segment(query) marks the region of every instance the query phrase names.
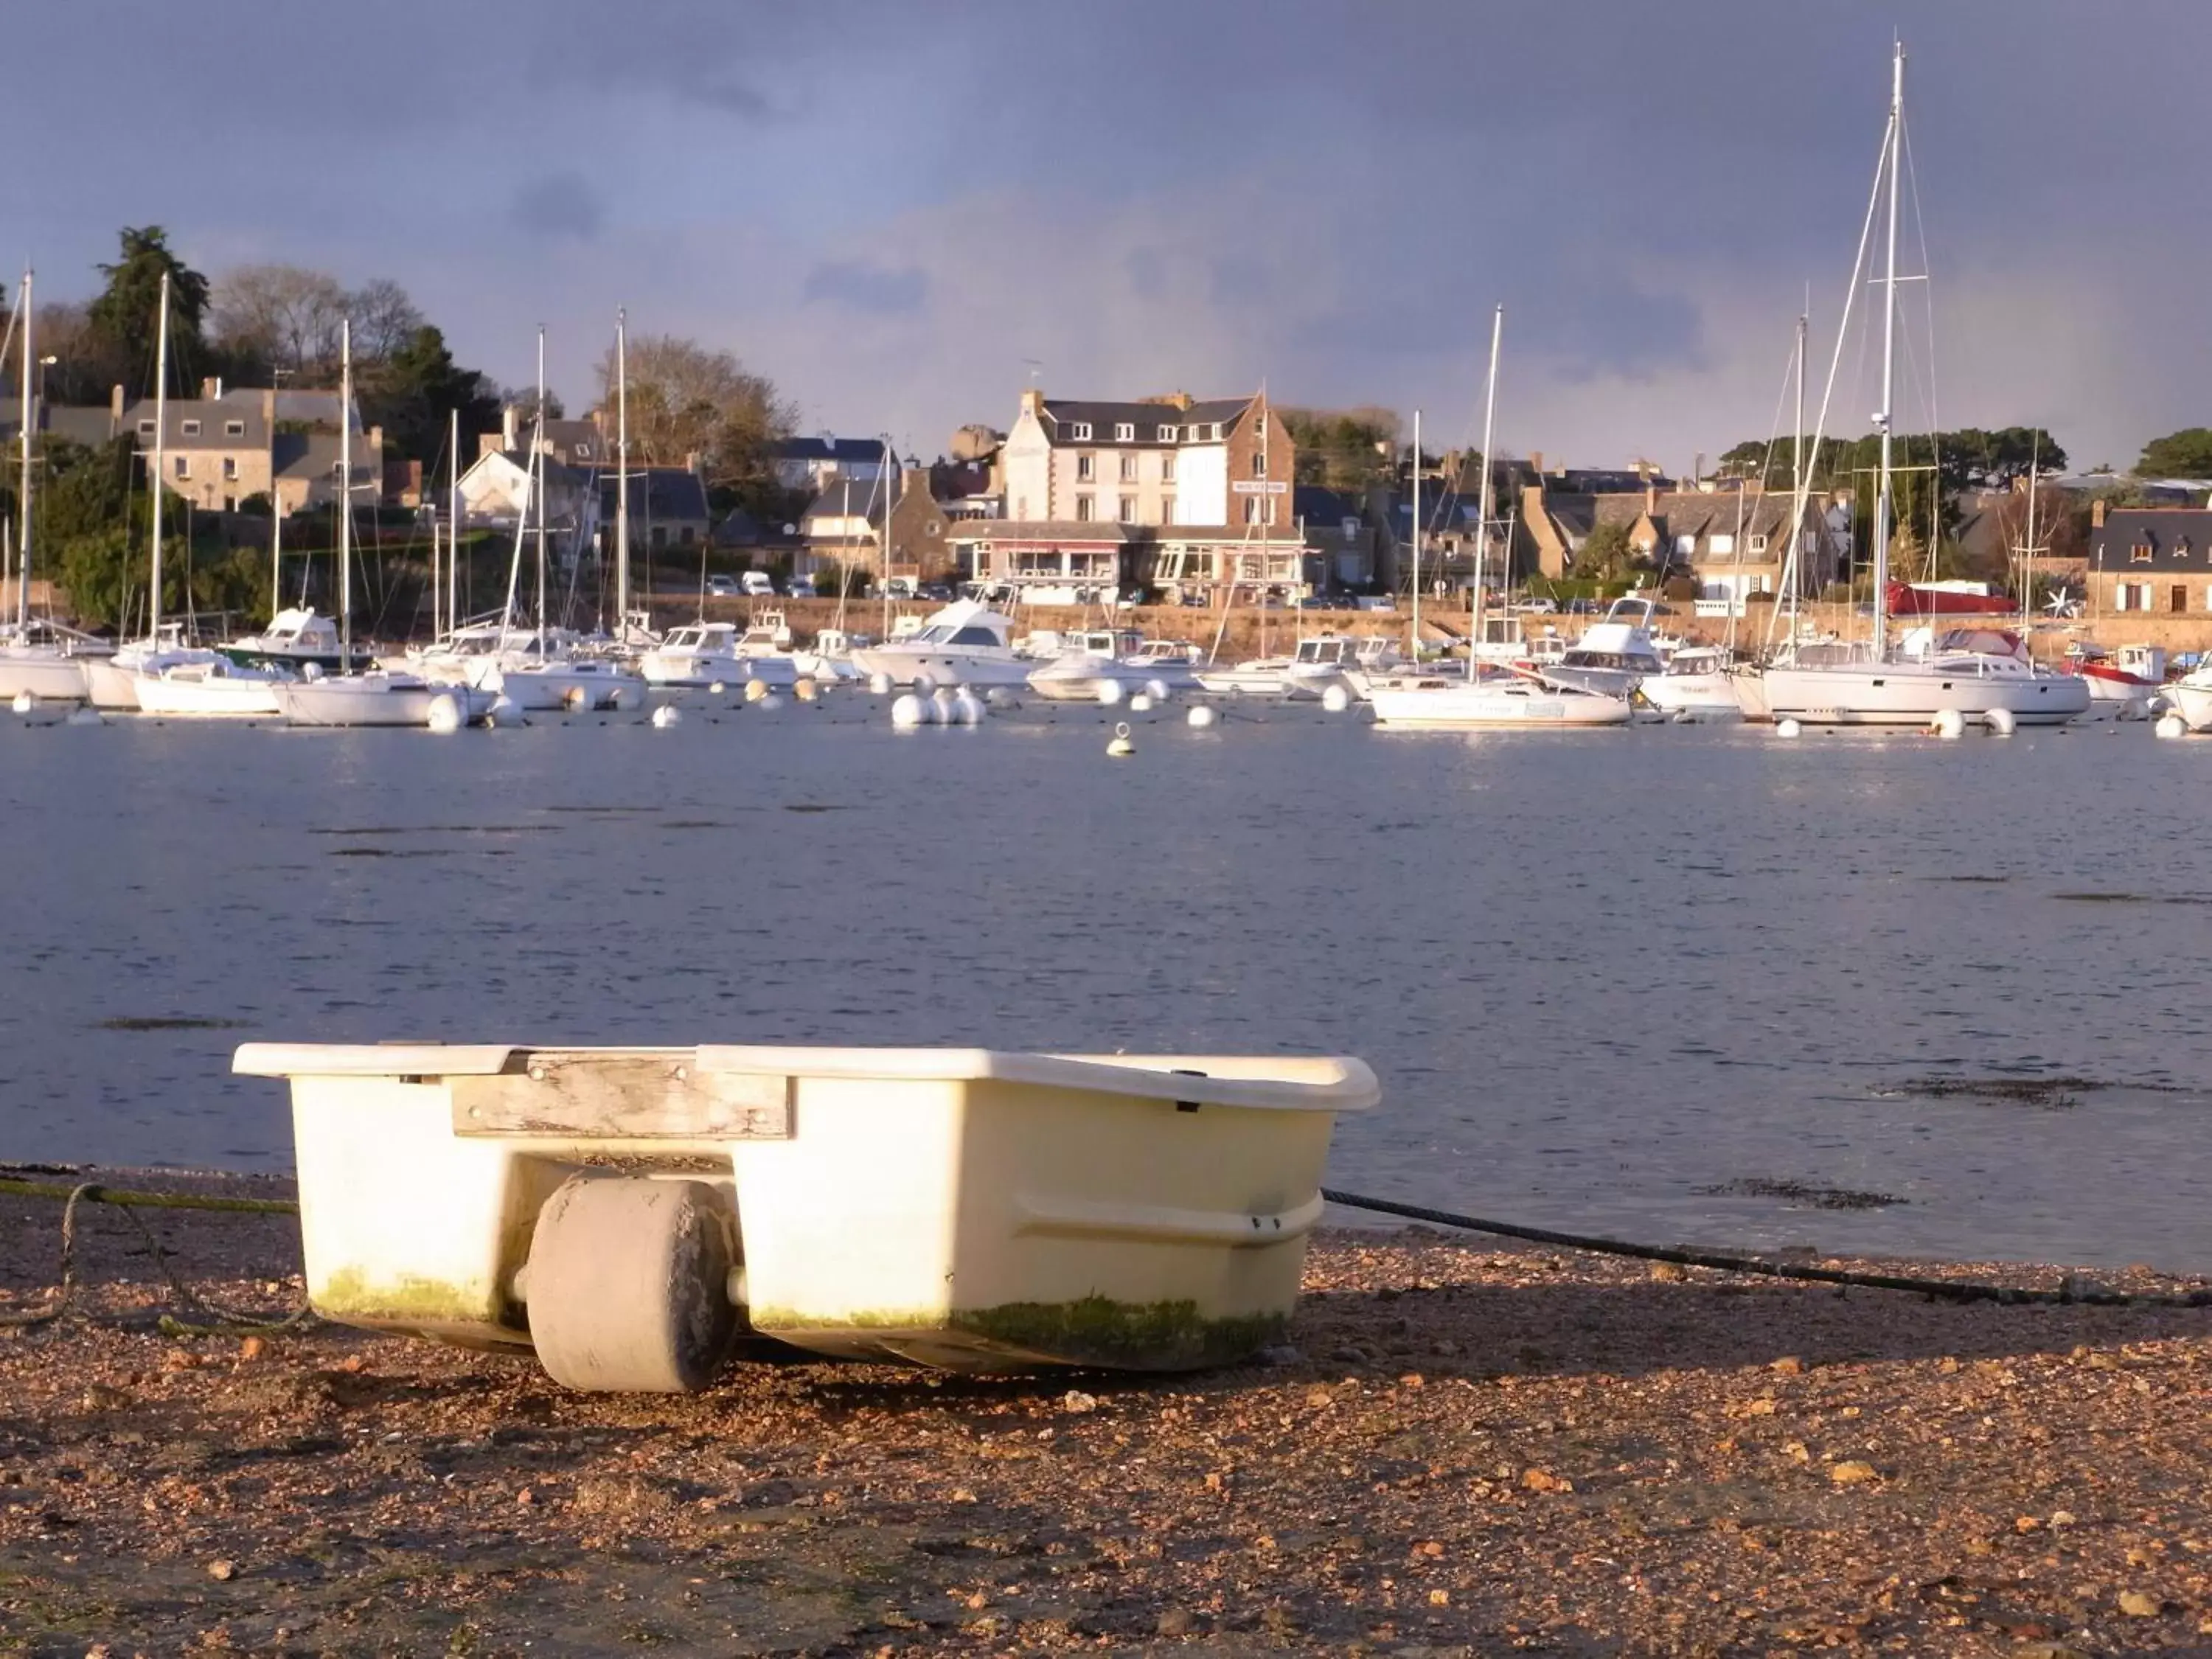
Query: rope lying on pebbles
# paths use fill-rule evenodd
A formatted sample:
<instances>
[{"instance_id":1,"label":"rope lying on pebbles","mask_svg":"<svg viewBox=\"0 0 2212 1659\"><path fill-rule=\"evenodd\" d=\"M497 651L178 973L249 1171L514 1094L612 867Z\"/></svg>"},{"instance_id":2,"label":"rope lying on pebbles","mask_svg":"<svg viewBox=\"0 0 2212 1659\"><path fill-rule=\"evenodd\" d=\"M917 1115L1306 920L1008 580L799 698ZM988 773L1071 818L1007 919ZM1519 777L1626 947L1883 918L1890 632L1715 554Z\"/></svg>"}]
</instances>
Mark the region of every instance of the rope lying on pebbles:
<instances>
[{"instance_id":1,"label":"rope lying on pebbles","mask_svg":"<svg viewBox=\"0 0 2212 1659\"><path fill-rule=\"evenodd\" d=\"M0 1328L27 1328L54 1323L71 1311L77 1289L76 1253L79 1208L83 1204L102 1204L119 1210L139 1232L168 1291L180 1306L211 1322L193 1325L164 1314L159 1325L167 1334L198 1336L269 1333L297 1328L313 1317L311 1305L304 1299L285 1316L270 1317L225 1307L193 1292L171 1269L167 1251L137 1210L143 1208L182 1209L256 1214L297 1214L296 1202L110 1188L94 1182L71 1185L0 1177L0 1195L63 1200L58 1287L40 1308L0 1313Z\"/></svg>"},{"instance_id":2,"label":"rope lying on pebbles","mask_svg":"<svg viewBox=\"0 0 2212 1659\"><path fill-rule=\"evenodd\" d=\"M1531 1227L1322 1188L1321 1195L1333 1204L1441 1225L1570 1249L1747 1274L1844 1286L1900 1291L1947 1300L2022 1304L2119 1306L2149 1308L2212 1308L2212 1288L2169 1294L2130 1294L2081 1284L2069 1276L2054 1291L1964 1280L1950 1280L1861 1272L1775 1261L1759 1257L1675 1247L1654 1246Z\"/></svg>"}]
</instances>

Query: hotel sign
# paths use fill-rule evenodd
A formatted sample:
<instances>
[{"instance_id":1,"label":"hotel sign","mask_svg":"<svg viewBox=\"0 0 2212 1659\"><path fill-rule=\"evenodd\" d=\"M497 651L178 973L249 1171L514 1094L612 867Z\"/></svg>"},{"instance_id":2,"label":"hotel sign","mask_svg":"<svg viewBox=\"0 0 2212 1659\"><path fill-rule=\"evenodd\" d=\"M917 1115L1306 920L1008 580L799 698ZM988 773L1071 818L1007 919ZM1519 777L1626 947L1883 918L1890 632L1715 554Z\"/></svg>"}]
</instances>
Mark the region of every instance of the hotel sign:
<instances>
[{"instance_id":1,"label":"hotel sign","mask_svg":"<svg viewBox=\"0 0 2212 1659\"><path fill-rule=\"evenodd\" d=\"M1285 480L1234 480L1231 484L1232 492L1241 495L1281 495L1287 492L1288 485Z\"/></svg>"}]
</instances>

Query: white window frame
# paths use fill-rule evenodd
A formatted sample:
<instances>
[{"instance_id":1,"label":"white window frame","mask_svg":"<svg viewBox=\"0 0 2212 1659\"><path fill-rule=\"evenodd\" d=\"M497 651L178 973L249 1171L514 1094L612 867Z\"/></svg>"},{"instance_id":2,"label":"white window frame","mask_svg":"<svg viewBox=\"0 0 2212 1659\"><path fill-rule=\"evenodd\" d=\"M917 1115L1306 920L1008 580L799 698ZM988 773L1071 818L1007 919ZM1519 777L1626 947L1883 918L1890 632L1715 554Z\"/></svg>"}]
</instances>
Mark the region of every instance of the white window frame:
<instances>
[{"instance_id":1,"label":"white window frame","mask_svg":"<svg viewBox=\"0 0 2212 1659\"><path fill-rule=\"evenodd\" d=\"M1090 422L1076 422L1071 424L1070 437L1073 441L1083 442L1091 441L1092 434L1092 428Z\"/></svg>"},{"instance_id":2,"label":"white window frame","mask_svg":"<svg viewBox=\"0 0 2212 1659\"><path fill-rule=\"evenodd\" d=\"M1095 482L1096 473L1096 457L1094 453L1085 453L1076 456L1076 477L1079 482Z\"/></svg>"},{"instance_id":3,"label":"white window frame","mask_svg":"<svg viewBox=\"0 0 2212 1659\"><path fill-rule=\"evenodd\" d=\"M1768 550L1769 538L1765 533L1753 533L1747 536L1747 551L1755 554L1764 554Z\"/></svg>"},{"instance_id":4,"label":"white window frame","mask_svg":"<svg viewBox=\"0 0 2212 1659\"><path fill-rule=\"evenodd\" d=\"M182 435L191 437L201 435L202 423L198 418L188 418L181 421L180 428Z\"/></svg>"},{"instance_id":5,"label":"white window frame","mask_svg":"<svg viewBox=\"0 0 2212 1659\"><path fill-rule=\"evenodd\" d=\"M1129 442L1134 441L1135 428L1133 422L1121 422L1116 424L1115 430L1115 441L1120 442Z\"/></svg>"},{"instance_id":6,"label":"white window frame","mask_svg":"<svg viewBox=\"0 0 2212 1659\"><path fill-rule=\"evenodd\" d=\"M1158 442L1172 443L1177 441L1178 428L1175 425L1163 424L1156 427L1156 438Z\"/></svg>"},{"instance_id":7,"label":"white window frame","mask_svg":"<svg viewBox=\"0 0 2212 1659\"><path fill-rule=\"evenodd\" d=\"M1133 525L1138 522L1138 500L1133 495L1124 495L1119 497L1117 503L1117 521L1126 525Z\"/></svg>"},{"instance_id":8,"label":"white window frame","mask_svg":"<svg viewBox=\"0 0 2212 1659\"><path fill-rule=\"evenodd\" d=\"M1094 522L1094 497L1087 493L1075 496L1075 518L1078 522Z\"/></svg>"},{"instance_id":9,"label":"white window frame","mask_svg":"<svg viewBox=\"0 0 2212 1659\"><path fill-rule=\"evenodd\" d=\"M1133 483L1138 480L1138 456L1132 452L1120 455L1117 477L1121 482Z\"/></svg>"},{"instance_id":10,"label":"white window frame","mask_svg":"<svg viewBox=\"0 0 2212 1659\"><path fill-rule=\"evenodd\" d=\"M1717 532L1708 536L1709 552L1714 556L1733 556L1735 550L1735 538L1733 532Z\"/></svg>"}]
</instances>

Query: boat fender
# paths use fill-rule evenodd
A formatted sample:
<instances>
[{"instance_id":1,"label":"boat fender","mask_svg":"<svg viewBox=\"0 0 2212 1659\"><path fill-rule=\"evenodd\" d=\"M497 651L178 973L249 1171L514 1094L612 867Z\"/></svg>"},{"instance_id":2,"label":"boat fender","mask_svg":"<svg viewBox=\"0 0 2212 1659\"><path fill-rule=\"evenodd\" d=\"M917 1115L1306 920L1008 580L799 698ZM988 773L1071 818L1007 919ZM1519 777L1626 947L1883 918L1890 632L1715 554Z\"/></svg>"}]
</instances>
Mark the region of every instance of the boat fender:
<instances>
[{"instance_id":1,"label":"boat fender","mask_svg":"<svg viewBox=\"0 0 2212 1659\"><path fill-rule=\"evenodd\" d=\"M915 729L928 722L927 704L923 697L909 693L897 697L891 705L890 714L893 727L903 730Z\"/></svg>"},{"instance_id":2,"label":"boat fender","mask_svg":"<svg viewBox=\"0 0 2212 1659\"><path fill-rule=\"evenodd\" d=\"M1218 712L1212 707L1203 704L1197 704L1189 708L1186 716L1187 724L1193 729L1206 730L1213 728L1218 723L1219 717Z\"/></svg>"},{"instance_id":3,"label":"boat fender","mask_svg":"<svg viewBox=\"0 0 2212 1659\"><path fill-rule=\"evenodd\" d=\"M651 717L651 725L657 729L670 729L681 724L683 717L681 709L672 704L664 704L654 710Z\"/></svg>"},{"instance_id":4,"label":"boat fender","mask_svg":"<svg viewBox=\"0 0 2212 1659\"><path fill-rule=\"evenodd\" d=\"M2191 729L2188 722L2179 714L2170 713L2160 717L2154 728L2155 737L2161 739L2178 739L2188 736Z\"/></svg>"},{"instance_id":5,"label":"boat fender","mask_svg":"<svg viewBox=\"0 0 2212 1659\"><path fill-rule=\"evenodd\" d=\"M2011 710L2002 708L1996 708L1986 712L1984 722L1990 734L2001 737L2012 735L2016 728L2015 717Z\"/></svg>"},{"instance_id":6,"label":"boat fender","mask_svg":"<svg viewBox=\"0 0 2212 1659\"><path fill-rule=\"evenodd\" d=\"M426 721L428 730L441 733L449 733L459 731L464 724L464 712L458 700L449 693L441 693L432 697L428 706Z\"/></svg>"},{"instance_id":7,"label":"boat fender","mask_svg":"<svg viewBox=\"0 0 2212 1659\"><path fill-rule=\"evenodd\" d=\"M1125 757L1133 755L1134 750L1131 738L1131 729L1127 722L1117 722L1113 738L1108 745L1107 753L1110 757Z\"/></svg>"},{"instance_id":8,"label":"boat fender","mask_svg":"<svg viewBox=\"0 0 2212 1659\"><path fill-rule=\"evenodd\" d=\"M1792 738L1799 737L1802 732L1802 725L1796 719L1785 717L1775 723L1775 735L1779 738Z\"/></svg>"},{"instance_id":9,"label":"boat fender","mask_svg":"<svg viewBox=\"0 0 2212 1659\"><path fill-rule=\"evenodd\" d=\"M1099 705L1110 708L1120 705L1124 700L1125 691L1121 682L1110 677L1100 679L1096 687L1095 694Z\"/></svg>"},{"instance_id":10,"label":"boat fender","mask_svg":"<svg viewBox=\"0 0 2212 1659\"><path fill-rule=\"evenodd\" d=\"M1928 728L1928 734L1946 740L1955 739L1964 735L1965 726L1964 717L1959 710L1946 708L1936 711Z\"/></svg>"}]
</instances>

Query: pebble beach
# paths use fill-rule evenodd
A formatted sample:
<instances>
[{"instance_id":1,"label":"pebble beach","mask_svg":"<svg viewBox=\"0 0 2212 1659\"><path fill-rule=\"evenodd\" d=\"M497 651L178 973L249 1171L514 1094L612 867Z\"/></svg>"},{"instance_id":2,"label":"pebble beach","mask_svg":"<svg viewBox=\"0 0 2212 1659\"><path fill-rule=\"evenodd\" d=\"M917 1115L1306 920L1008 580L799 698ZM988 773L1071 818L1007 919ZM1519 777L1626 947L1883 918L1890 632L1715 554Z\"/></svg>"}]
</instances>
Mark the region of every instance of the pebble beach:
<instances>
[{"instance_id":1,"label":"pebble beach","mask_svg":"<svg viewBox=\"0 0 2212 1659\"><path fill-rule=\"evenodd\" d=\"M68 1318L0 1333L0 1652L32 1654L730 1652L805 1655L1118 1651L1758 1655L1822 1650L2033 1656L2205 1651L2212 1644L2212 1468L2202 1425L2212 1366L2212 1311L1950 1304L1896 1293L1805 1287L1411 1232L1329 1231L1316 1241L1291 1344L1235 1370L1160 1378L1079 1373L990 1380L754 1358L696 1398L582 1397L561 1392L531 1362L313 1323L270 1334L193 1334L128 1217L88 1207L79 1230L79 1295ZM143 1212L196 1293L277 1316L300 1300L295 1223L285 1217ZM0 1196L0 1317L40 1306L54 1280L59 1204ZM280 1179L162 1177L162 1185L246 1196L288 1196ZM2058 1267L1981 1262L1935 1272L2053 1287ZM2097 1276L2109 1289L2198 1289L2134 1270Z\"/></svg>"}]
</instances>

